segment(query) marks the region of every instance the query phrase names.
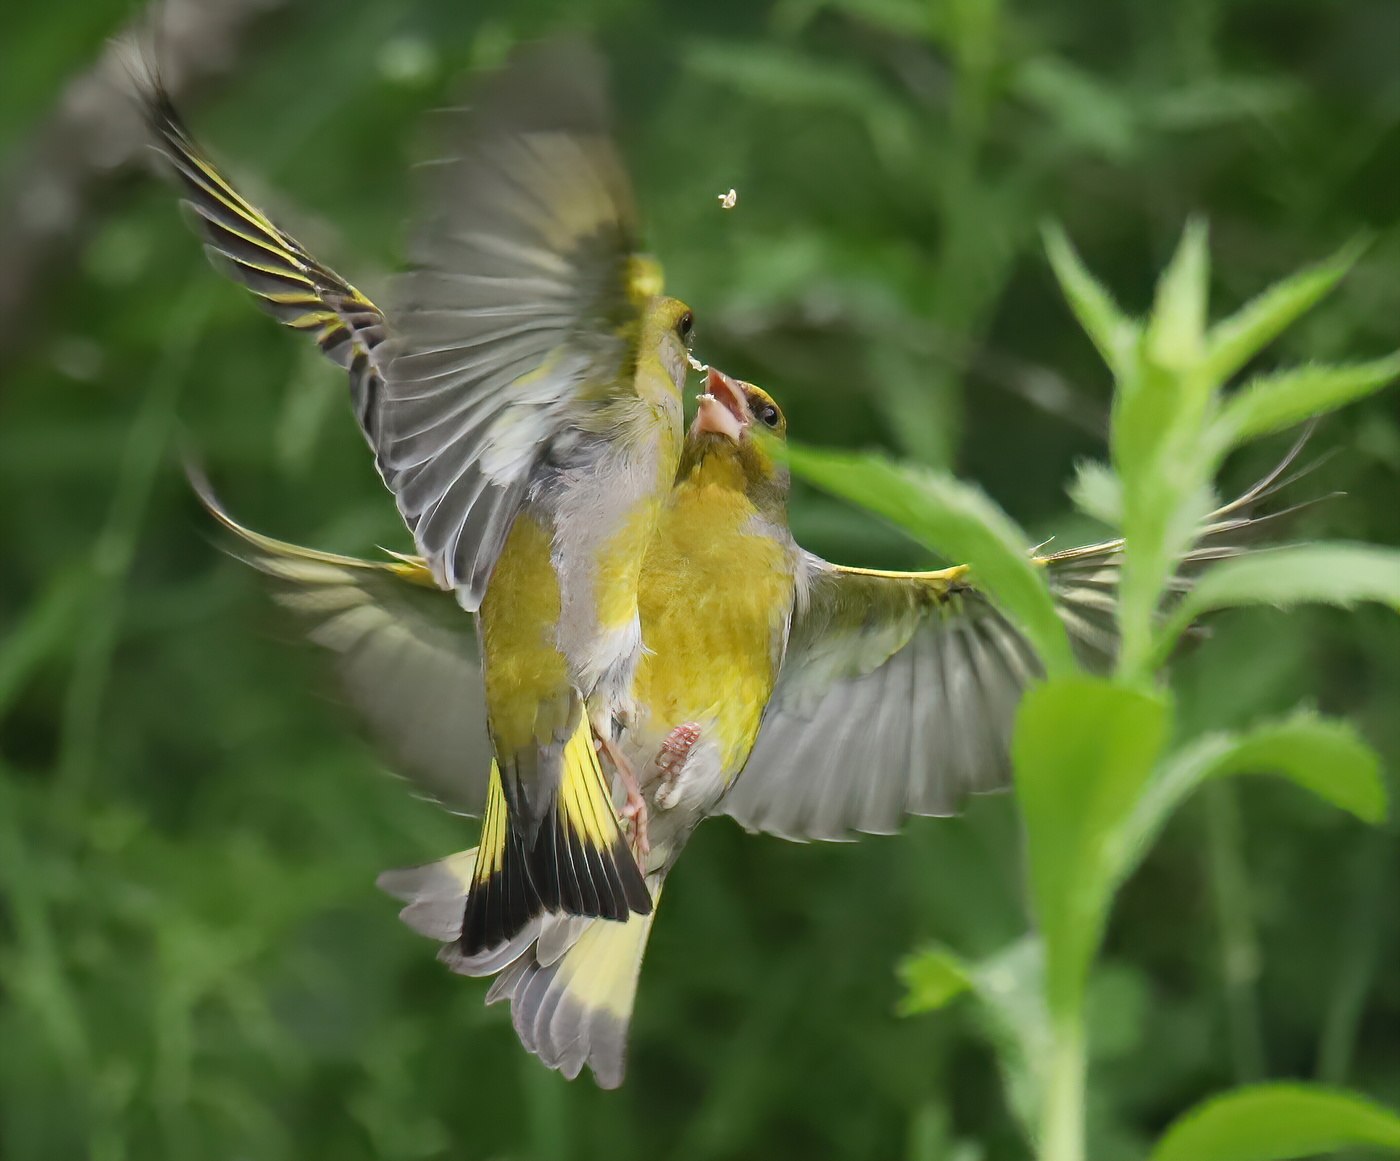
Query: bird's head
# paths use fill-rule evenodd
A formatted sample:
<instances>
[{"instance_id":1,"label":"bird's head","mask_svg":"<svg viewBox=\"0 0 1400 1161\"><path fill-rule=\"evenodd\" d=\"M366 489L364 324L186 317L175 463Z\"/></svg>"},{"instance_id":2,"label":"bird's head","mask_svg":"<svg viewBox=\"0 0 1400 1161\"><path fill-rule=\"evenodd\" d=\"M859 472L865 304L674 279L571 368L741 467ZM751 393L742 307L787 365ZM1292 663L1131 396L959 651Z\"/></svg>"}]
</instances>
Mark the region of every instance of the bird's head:
<instances>
[{"instance_id":1,"label":"bird's head","mask_svg":"<svg viewBox=\"0 0 1400 1161\"><path fill-rule=\"evenodd\" d=\"M711 469L736 469L742 487L760 511L773 518L785 517L789 478L787 469L775 452L786 436L786 418L771 396L753 384L733 378L712 367L707 370L705 393L700 396L698 411L687 436L681 463L681 477L708 465Z\"/></svg>"}]
</instances>

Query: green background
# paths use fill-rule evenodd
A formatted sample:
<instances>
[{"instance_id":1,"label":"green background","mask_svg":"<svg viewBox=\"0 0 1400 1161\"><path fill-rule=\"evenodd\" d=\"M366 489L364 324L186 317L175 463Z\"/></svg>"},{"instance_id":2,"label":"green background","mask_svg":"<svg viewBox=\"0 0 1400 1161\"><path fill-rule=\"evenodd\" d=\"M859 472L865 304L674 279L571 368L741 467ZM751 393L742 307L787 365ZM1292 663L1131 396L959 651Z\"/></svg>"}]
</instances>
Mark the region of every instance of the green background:
<instances>
[{"instance_id":1,"label":"green background","mask_svg":"<svg viewBox=\"0 0 1400 1161\"><path fill-rule=\"evenodd\" d=\"M353 426L338 373L211 272L162 183L136 167L102 175L65 245L55 246L0 347L0 1157L8 1159L821 1158L1003 1161L1027 1154L973 1009L900 1019L895 962L931 938L975 958L1011 942L1027 922L1014 802L984 799L961 821L913 820L902 836L820 848L748 836L723 819L702 828L669 886L641 982L628 1085L613 1095L551 1075L518 1048L504 1010L481 1006L486 984L451 977L372 885L376 872L470 846L475 824L444 815L381 774L311 654L291 643L252 575L218 553L177 464L181 445L198 454L236 515L269 533L347 552L408 545ZM472 67L498 62L513 42L565 26L591 30L612 63L620 127L668 285L696 308L698 354L775 392L798 440L885 449L977 480L1034 535L1063 545L1097 534L1063 497L1075 460L1101 454L1109 379L1061 302L1038 246L1039 222L1055 216L1123 302L1142 308L1188 214L1211 219L1217 314L1366 228L1378 237L1343 289L1288 338L1279 360L1368 358L1400 347L1400 8L1386 0L1145 3L864 0L368 4L309 0L262 14L227 69L183 97L188 120L233 178L324 259L376 297L401 255L424 111L452 100ZM1231 1083L1266 1077L1323 1078L1400 1105L1400 849L1394 825L1373 831L1279 783L1211 787L1184 811L1120 899L1092 994L1091 1156L1128 1161L1184 1106ZM1313 702L1354 720L1395 770L1400 752L1400 622L1369 610L1231 614L1177 666L1176 687L1192 731ZM10 11L0 52L0 210L41 197L31 172L53 106L134 14L130 3L89 0ZM1308 454L1337 450L1298 495L1345 492L1299 517L1297 534L1400 544L1400 414L1392 391L1324 423ZM862 515L798 488L792 518L803 545L849 564L921 564L914 546ZM1242 488L1287 447L1283 439L1232 461L1226 481Z\"/></svg>"}]
</instances>

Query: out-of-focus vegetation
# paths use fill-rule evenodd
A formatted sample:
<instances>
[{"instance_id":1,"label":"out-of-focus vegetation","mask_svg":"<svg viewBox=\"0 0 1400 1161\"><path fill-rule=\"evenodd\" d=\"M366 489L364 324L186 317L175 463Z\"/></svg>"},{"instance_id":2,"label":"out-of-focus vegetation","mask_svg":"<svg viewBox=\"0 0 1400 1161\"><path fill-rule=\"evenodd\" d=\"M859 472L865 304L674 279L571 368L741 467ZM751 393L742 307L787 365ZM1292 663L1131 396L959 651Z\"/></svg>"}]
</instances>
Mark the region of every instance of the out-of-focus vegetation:
<instances>
[{"instance_id":1,"label":"out-of-focus vegetation","mask_svg":"<svg viewBox=\"0 0 1400 1161\"><path fill-rule=\"evenodd\" d=\"M1230 379L1350 271L1356 247L1272 285L1229 317L1208 325L1210 269L1205 227L1194 221L1158 283L1150 316L1140 321L1125 315L1057 229L1047 232L1047 251L1068 302L1115 378L1108 462L1083 461L1073 492L1078 508L1121 533L1121 574L1111 611L1118 647L1109 672L1096 673L1077 658L1055 609L1053 586L1026 556L1027 536L977 488L930 469L909 469L878 456L801 450L792 456L794 469L825 488L878 512L934 551L962 561L1034 642L1046 672L1018 711L1012 747L1015 789L1026 835L1026 876L1035 921L1028 934L976 964L937 944L905 960L906 1014L935 1010L968 993L1000 1027L991 1041L1001 1060L1008 1094L1040 1161L1086 1161L1099 1147L1086 1133L1090 1040L1088 990L1116 893L1136 871L1173 815L1195 791L1243 774L1279 775L1373 825L1385 820L1388 804L1378 756L1347 723L1302 710L1238 730L1182 731L1161 676L1196 617L1222 609L1313 602L1347 608L1369 600L1400 614L1400 549L1320 541L1239 552L1252 539L1231 513L1268 525L1267 501L1299 478L1287 475L1299 446L1241 499L1219 508L1213 479L1230 451L1384 389L1400 374L1400 355L1337 366L1315 363L1265 372L1226 392ZM1400 1152L1400 1115L1331 1087L1243 1085L1178 1118L1153 1153L1154 1161L1283 1161L1349 1145L1378 1145ZM1183 595L1175 580L1181 572L1196 579Z\"/></svg>"},{"instance_id":2,"label":"out-of-focus vegetation","mask_svg":"<svg viewBox=\"0 0 1400 1161\"><path fill-rule=\"evenodd\" d=\"M904 1020L894 963L932 939L973 963L1007 946L1026 924L1019 822L1011 799L979 801L963 821L914 820L901 837L821 849L744 836L724 820L703 827L670 889L642 978L629 1082L617 1095L562 1081L520 1051L503 1010L482 1008L485 985L450 977L370 885L377 870L460 849L474 824L442 815L383 776L328 699L316 661L284 643L253 578L215 552L173 454L181 441L197 450L237 515L275 534L349 552L406 542L349 417L339 376L209 271L163 185L135 173L111 190L33 290L0 367L0 1156L19 1158L827 1157L1010 1161L1027 1148L989 1040L1005 1033L977 1004ZM1110 380L1063 303L1038 245L1039 221L1054 215L1128 307L1141 310L1188 214L1210 217L1220 311L1368 228L1377 237L1340 290L1275 348L1270 362L1380 357L1400 345L1400 9L1385 3L996 4L993 0L803 2L336 5L310 0L263 16L230 75L184 98L190 121L231 173L339 270L375 295L396 263L423 111L452 98L463 72L564 21L593 30L613 62L620 115L655 247L700 319L700 355L775 391L804 442L872 447L976 479L1035 536L1067 544L1098 530L1064 498L1076 458L1103 454ZM1089 1131L1094 1161L1137 1158L1181 1110L1230 1085L1267 1078L1321 1079L1400 1105L1400 848L1393 825L1371 829L1278 781L1210 785L1180 812L1119 898L1089 990ZM1354 722L1392 772L1400 766L1400 623L1381 609L1231 612L1174 668L1181 735L1284 712L1304 698ZM13 197L41 115L132 14L130 5L94 0L8 12L0 59L0 188ZM1343 449L1301 488L1347 493L1300 514L1295 535L1400 544L1400 419L1393 392L1358 404L1322 425L1312 446ZM792 511L799 539L829 557L878 566L922 561L920 548L817 493L798 491ZM1247 448L1226 465L1223 492L1257 478L1286 445ZM992 988L1018 967L990 964Z\"/></svg>"}]
</instances>

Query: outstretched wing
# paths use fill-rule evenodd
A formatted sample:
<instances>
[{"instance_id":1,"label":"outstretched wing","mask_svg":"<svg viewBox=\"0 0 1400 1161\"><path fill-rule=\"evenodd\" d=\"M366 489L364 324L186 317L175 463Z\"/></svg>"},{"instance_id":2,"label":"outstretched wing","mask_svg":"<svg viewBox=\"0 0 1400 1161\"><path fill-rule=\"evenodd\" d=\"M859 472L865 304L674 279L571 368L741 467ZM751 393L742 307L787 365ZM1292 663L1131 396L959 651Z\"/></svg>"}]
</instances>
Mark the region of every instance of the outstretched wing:
<instances>
[{"instance_id":1,"label":"outstretched wing","mask_svg":"<svg viewBox=\"0 0 1400 1161\"><path fill-rule=\"evenodd\" d=\"M407 777L428 796L460 814L479 815L486 800L492 753L485 719L483 682L473 622L436 584L425 564L414 557L377 562L311 550L260 535L234 521L200 479L194 483L209 512L236 538L235 553L271 578L274 599L298 619L308 639L330 652L344 693L395 772Z\"/></svg>"},{"instance_id":2,"label":"outstretched wing","mask_svg":"<svg viewBox=\"0 0 1400 1161\"><path fill-rule=\"evenodd\" d=\"M214 265L251 290L264 310L288 327L312 334L325 355L348 372L353 406L362 430L373 446L376 437L375 418L379 379L376 350L385 335L384 318L378 307L352 285L317 260L232 187L190 135L164 89L149 70L140 83L140 94L149 128L187 193L185 205Z\"/></svg>"},{"instance_id":3,"label":"outstretched wing","mask_svg":"<svg viewBox=\"0 0 1400 1161\"><path fill-rule=\"evenodd\" d=\"M843 568L808 556L806 601L799 601L779 679L748 764L718 809L747 827L795 839L845 840L852 832L891 833L908 814L947 815L955 813L966 794L1003 789L1009 782L1009 736L1019 693L1041 671L1034 652L1017 630L967 581L964 567L932 573L887 573Z\"/></svg>"},{"instance_id":4,"label":"outstretched wing","mask_svg":"<svg viewBox=\"0 0 1400 1161\"><path fill-rule=\"evenodd\" d=\"M747 827L799 840L849 838L851 832L890 833L906 814L952 815L968 794L1004 789L1010 782L1010 735L1021 692L1042 670L1024 637L969 582L965 567L930 573L889 573L837 567L809 554L806 558L805 601L798 602L781 673L748 764L718 808ZM1110 666L1118 649L1114 615L1124 542L1112 540L1037 557L1080 662L1095 670ZM1173 581L1173 600L1214 562L1248 551L1260 532L1309 502L1256 516L1255 509L1310 469L1287 475L1307 437L1305 433L1274 470L1236 499L1209 514Z\"/></svg>"},{"instance_id":5,"label":"outstretched wing","mask_svg":"<svg viewBox=\"0 0 1400 1161\"><path fill-rule=\"evenodd\" d=\"M395 306L377 446L380 468L436 577L469 609L476 608L515 514L542 463L570 455L569 441L586 439L600 409L630 390L643 304L661 288L659 270L638 254L637 226L626 173L609 135L600 64L591 53L575 44L552 44L524 55L482 87L473 110L447 113L450 155L428 167L433 214L412 245L413 272L403 277Z\"/></svg>"}]
</instances>

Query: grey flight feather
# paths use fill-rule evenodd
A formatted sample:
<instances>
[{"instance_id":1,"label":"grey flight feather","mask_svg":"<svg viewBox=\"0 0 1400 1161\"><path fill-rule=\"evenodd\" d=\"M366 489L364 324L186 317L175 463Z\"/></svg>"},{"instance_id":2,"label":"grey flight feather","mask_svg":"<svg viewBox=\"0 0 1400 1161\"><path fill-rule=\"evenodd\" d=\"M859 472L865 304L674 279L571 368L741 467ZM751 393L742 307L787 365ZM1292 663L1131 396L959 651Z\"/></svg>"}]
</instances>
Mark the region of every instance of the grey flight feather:
<instances>
[{"instance_id":1,"label":"grey flight feather","mask_svg":"<svg viewBox=\"0 0 1400 1161\"><path fill-rule=\"evenodd\" d=\"M525 53L480 89L473 110L447 113L448 157L425 168L433 212L412 243L413 270L398 282L378 413L377 462L436 577L470 610L476 607L521 504L565 443L576 440L609 392L627 380L632 357L628 328L637 311L629 298L630 261L639 244L627 175L609 137L601 64L588 49L564 42Z\"/></svg>"}]
</instances>

